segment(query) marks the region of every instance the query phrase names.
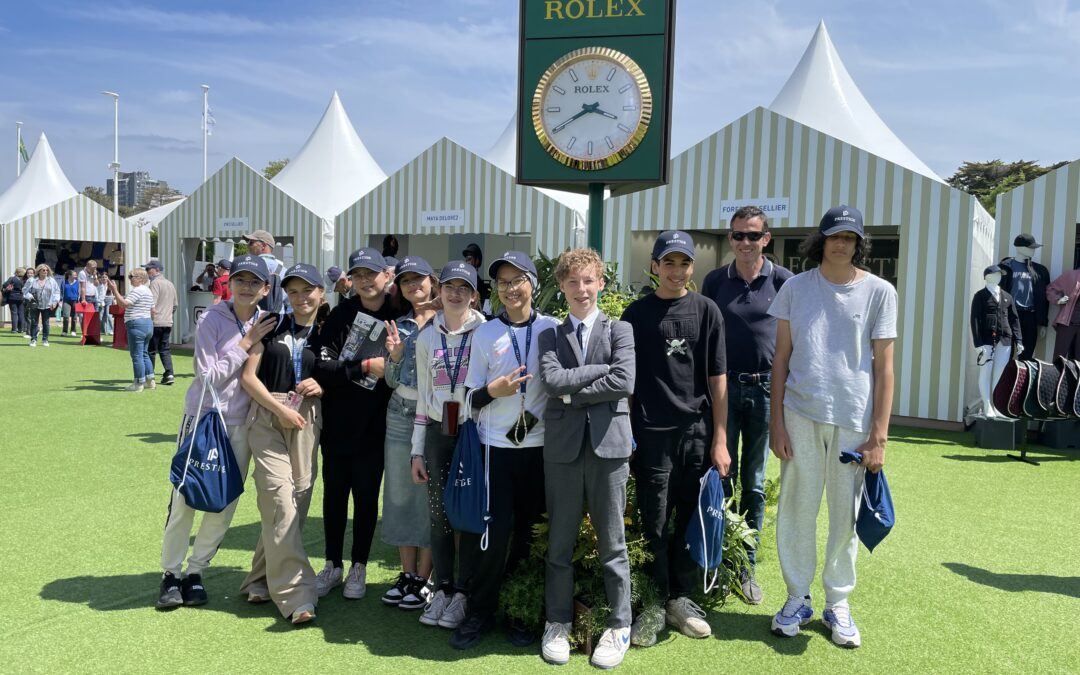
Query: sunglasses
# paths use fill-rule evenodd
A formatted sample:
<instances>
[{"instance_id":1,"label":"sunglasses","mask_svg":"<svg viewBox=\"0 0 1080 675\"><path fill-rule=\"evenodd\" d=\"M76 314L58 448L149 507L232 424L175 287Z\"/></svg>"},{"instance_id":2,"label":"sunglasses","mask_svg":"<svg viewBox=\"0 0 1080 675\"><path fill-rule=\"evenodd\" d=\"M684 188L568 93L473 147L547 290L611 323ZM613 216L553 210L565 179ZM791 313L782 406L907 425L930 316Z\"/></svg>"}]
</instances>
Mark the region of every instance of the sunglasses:
<instances>
[{"instance_id":1,"label":"sunglasses","mask_svg":"<svg viewBox=\"0 0 1080 675\"><path fill-rule=\"evenodd\" d=\"M740 242L747 239L752 242L758 242L765 236L766 232L756 231L745 232L739 231L732 231L730 234L733 240Z\"/></svg>"}]
</instances>

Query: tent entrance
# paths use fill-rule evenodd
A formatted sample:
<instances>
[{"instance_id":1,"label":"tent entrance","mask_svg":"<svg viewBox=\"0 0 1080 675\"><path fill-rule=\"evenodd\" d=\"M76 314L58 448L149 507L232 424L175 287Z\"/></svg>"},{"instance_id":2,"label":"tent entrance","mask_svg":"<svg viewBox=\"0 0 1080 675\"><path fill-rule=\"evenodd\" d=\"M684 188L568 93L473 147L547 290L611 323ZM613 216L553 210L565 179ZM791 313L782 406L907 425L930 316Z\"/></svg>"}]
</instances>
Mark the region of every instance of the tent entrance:
<instances>
[{"instance_id":1,"label":"tent entrance","mask_svg":"<svg viewBox=\"0 0 1080 675\"><path fill-rule=\"evenodd\" d=\"M125 262L124 247L123 243L76 240L41 239L38 243L34 258L34 265L47 264L57 275L62 275L69 271L78 271L83 269L90 260L96 260L99 270L105 270L111 278L122 279L125 273L124 267Z\"/></svg>"}]
</instances>

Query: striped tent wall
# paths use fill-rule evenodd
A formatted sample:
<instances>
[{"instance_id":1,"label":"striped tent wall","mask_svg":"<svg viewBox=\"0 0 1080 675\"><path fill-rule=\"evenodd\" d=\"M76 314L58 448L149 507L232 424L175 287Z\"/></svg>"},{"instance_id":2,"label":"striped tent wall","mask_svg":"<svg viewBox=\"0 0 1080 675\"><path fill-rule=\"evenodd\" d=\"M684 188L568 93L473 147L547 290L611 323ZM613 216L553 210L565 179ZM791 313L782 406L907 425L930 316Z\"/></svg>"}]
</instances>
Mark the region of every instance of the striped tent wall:
<instances>
[{"instance_id":1,"label":"striped tent wall","mask_svg":"<svg viewBox=\"0 0 1080 675\"><path fill-rule=\"evenodd\" d=\"M895 346L896 383L893 413L906 416L954 421L962 420L974 356L967 330L968 298L973 291L974 275L988 263L994 223L973 197L780 115L759 107L671 160L668 185L608 200L606 207L604 258L624 261L629 255L631 232L673 229L721 231L728 225L720 210L722 200L787 197L789 216L771 218L771 229L815 227L824 211L842 202L862 210L867 227L896 226L900 232L899 307L899 337Z\"/></svg>"},{"instance_id":2,"label":"striped tent wall","mask_svg":"<svg viewBox=\"0 0 1080 675\"><path fill-rule=\"evenodd\" d=\"M1073 267L1077 225L1080 221L1080 159L1059 168L997 197L996 212L999 235L996 242L996 261L1014 254L1013 240L1019 233L1032 233L1041 246L1034 259L1048 268L1052 280ZM1052 360L1054 336L1053 329L1049 329L1046 336L1036 347L1035 357L1046 361ZM1057 310L1052 305L1049 320L1052 325Z\"/></svg>"},{"instance_id":3,"label":"striped tent wall","mask_svg":"<svg viewBox=\"0 0 1080 675\"><path fill-rule=\"evenodd\" d=\"M222 218L248 218L250 230L264 229L276 237L293 237L295 260L314 264L324 270L333 248L333 225L306 208L241 160L233 158L195 190L179 207L161 221L158 230L160 258L168 276L187 272L183 263L183 245L185 239L241 238L245 232L221 231L218 224ZM188 317L187 292L179 292L177 323ZM177 341L182 339L183 330L174 330L173 335Z\"/></svg>"},{"instance_id":4,"label":"striped tent wall","mask_svg":"<svg viewBox=\"0 0 1080 675\"><path fill-rule=\"evenodd\" d=\"M351 251L366 245L370 235L384 234L411 235L489 234L532 233L534 247L549 255L556 254L573 245L574 210L530 187L517 185L513 176L474 153L444 137L419 155L337 217L336 221L341 251ZM421 221L424 211L464 211L466 217L461 225L446 227L425 227Z\"/></svg>"},{"instance_id":5,"label":"striped tent wall","mask_svg":"<svg viewBox=\"0 0 1080 675\"><path fill-rule=\"evenodd\" d=\"M3 234L3 271L12 274L16 266L34 262L39 240L49 239L108 242L123 244L124 263L128 268L143 264L149 256L149 235L137 226L126 222L112 211L80 194L2 226Z\"/></svg>"}]
</instances>

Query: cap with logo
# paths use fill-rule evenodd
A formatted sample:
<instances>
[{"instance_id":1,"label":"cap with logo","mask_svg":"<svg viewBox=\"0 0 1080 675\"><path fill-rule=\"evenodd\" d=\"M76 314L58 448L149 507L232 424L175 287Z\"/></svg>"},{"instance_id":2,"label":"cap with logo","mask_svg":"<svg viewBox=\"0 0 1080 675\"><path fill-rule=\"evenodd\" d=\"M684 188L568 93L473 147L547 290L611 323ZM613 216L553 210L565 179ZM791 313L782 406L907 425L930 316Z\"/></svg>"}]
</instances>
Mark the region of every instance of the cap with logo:
<instances>
[{"instance_id":1,"label":"cap with logo","mask_svg":"<svg viewBox=\"0 0 1080 675\"><path fill-rule=\"evenodd\" d=\"M461 260L449 261L442 269L439 276L439 282L442 284L454 279L459 279L467 282L474 291L478 288L477 271L472 265Z\"/></svg>"},{"instance_id":2,"label":"cap with logo","mask_svg":"<svg viewBox=\"0 0 1080 675\"><path fill-rule=\"evenodd\" d=\"M231 268L231 277L234 277L243 272L249 272L254 275L263 282L269 282L269 270L266 261L260 256L252 254L246 254L234 259Z\"/></svg>"},{"instance_id":3,"label":"cap with logo","mask_svg":"<svg viewBox=\"0 0 1080 675\"><path fill-rule=\"evenodd\" d=\"M984 269L983 274L984 277L991 274L996 273L1001 273L1002 271L1000 266L996 264L988 266Z\"/></svg>"},{"instance_id":4,"label":"cap with logo","mask_svg":"<svg viewBox=\"0 0 1080 675\"><path fill-rule=\"evenodd\" d=\"M693 239L688 233L675 230L663 232L659 235L654 244L652 252L652 259L659 261L669 254L677 252L685 255L691 260L695 260L695 249Z\"/></svg>"},{"instance_id":5,"label":"cap with logo","mask_svg":"<svg viewBox=\"0 0 1080 675\"><path fill-rule=\"evenodd\" d=\"M160 261L156 260L151 260L142 266L147 270L155 269L159 271L163 269Z\"/></svg>"},{"instance_id":6,"label":"cap with logo","mask_svg":"<svg viewBox=\"0 0 1080 675\"><path fill-rule=\"evenodd\" d=\"M418 256L406 256L397 263L395 270L395 280L407 273L414 273L423 276L430 276L434 275L434 271L430 264L424 259Z\"/></svg>"},{"instance_id":7,"label":"cap with logo","mask_svg":"<svg viewBox=\"0 0 1080 675\"><path fill-rule=\"evenodd\" d=\"M245 235L244 239L249 242L256 241L263 243L273 248L276 246L276 242L273 236L268 232L264 230L255 230L249 234Z\"/></svg>"},{"instance_id":8,"label":"cap with logo","mask_svg":"<svg viewBox=\"0 0 1080 675\"><path fill-rule=\"evenodd\" d=\"M316 287L324 287L323 281L320 274L315 266L302 263L297 263L287 269L282 277L282 286L284 286L290 278L299 278Z\"/></svg>"},{"instance_id":9,"label":"cap with logo","mask_svg":"<svg viewBox=\"0 0 1080 675\"><path fill-rule=\"evenodd\" d=\"M859 209L846 205L841 205L829 209L820 220L819 227L820 234L828 237L845 231L855 233L859 238L864 238L863 217Z\"/></svg>"},{"instance_id":10,"label":"cap with logo","mask_svg":"<svg viewBox=\"0 0 1080 675\"><path fill-rule=\"evenodd\" d=\"M377 249L371 248L361 248L350 254L348 264L348 273L351 274L356 268L365 268L377 272L381 272L385 270L387 266L385 259Z\"/></svg>"},{"instance_id":11,"label":"cap with logo","mask_svg":"<svg viewBox=\"0 0 1080 675\"><path fill-rule=\"evenodd\" d=\"M535 279L537 272L533 262L528 255L522 252L510 250L505 252L491 263L488 269L489 277L494 278L497 274L498 269L503 263L508 263L522 271L532 275Z\"/></svg>"},{"instance_id":12,"label":"cap with logo","mask_svg":"<svg viewBox=\"0 0 1080 675\"><path fill-rule=\"evenodd\" d=\"M1042 247L1042 245L1038 243L1033 235L1028 233L1022 233L1015 238L1013 244L1015 247L1038 248Z\"/></svg>"},{"instance_id":13,"label":"cap with logo","mask_svg":"<svg viewBox=\"0 0 1080 675\"><path fill-rule=\"evenodd\" d=\"M227 259L221 259L216 263L217 267L218 267L227 271L231 269L231 261Z\"/></svg>"}]
</instances>

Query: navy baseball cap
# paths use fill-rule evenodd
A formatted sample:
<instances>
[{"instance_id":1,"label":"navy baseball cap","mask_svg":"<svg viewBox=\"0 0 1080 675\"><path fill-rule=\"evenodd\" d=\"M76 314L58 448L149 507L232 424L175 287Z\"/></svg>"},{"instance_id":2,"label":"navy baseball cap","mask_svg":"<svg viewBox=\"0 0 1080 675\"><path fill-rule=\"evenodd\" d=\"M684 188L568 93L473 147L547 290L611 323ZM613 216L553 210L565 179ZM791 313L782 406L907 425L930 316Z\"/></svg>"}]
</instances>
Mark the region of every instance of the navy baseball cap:
<instances>
[{"instance_id":1,"label":"navy baseball cap","mask_svg":"<svg viewBox=\"0 0 1080 675\"><path fill-rule=\"evenodd\" d=\"M1001 273L1002 271L1001 267L996 264L988 266L984 270L983 275L984 277L990 274L995 273Z\"/></svg>"},{"instance_id":2,"label":"navy baseball cap","mask_svg":"<svg viewBox=\"0 0 1080 675\"><path fill-rule=\"evenodd\" d=\"M442 269L439 276L439 282L442 284L454 279L459 279L467 282L474 291L477 290L478 284L477 271L472 265L461 260L455 260L447 263Z\"/></svg>"},{"instance_id":3,"label":"navy baseball cap","mask_svg":"<svg viewBox=\"0 0 1080 675\"><path fill-rule=\"evenodd\" d=\"M283 287L290 278L299 278L314 286L324 288L324 283L316 267L315 266L302 263L298 263L287 269L282 278L282 285Z\"/></svg>"},{"instance_id":4,"label":"navy baseball cap","mask_svg":"<svg viewBox=\"0 0 1080 675\"><path fill-rule=\"evenodd\" d=\"M521 270L536 277L537 273L534 263L528 255L522 252L510 250L505 252L499 257L490 263L488 270L490 277L494 278L497 274L498 268L504 263L508 263Z\"/></svg>"},{"instance_id":5,"label":"navy baseball cap","mask_svg":"<svg viewBox=\"0 0 1080 675\"><path fill-rule=\"evenodd\" d=\"M231 262L227 259L221 259L216 263L217 267L227 270L231 270Z\"/></svg>"},{"instance_id":6,"label":"navy baseball cap","mask_svg":"<svg viewBox=\"0 0 1080 675\"><path fill-rule=\"evenodd\" d=\"M1022 233L1015 238L1013 244L1016 247L1039 248L1043 246L1038 243L1033 235L1028 233Z\"/></svg>"},{"instance_id":7,"label":"navy baseball cap","mask_svg":"<svg viewBox=\"0 0 1080 675\"><path fill-rule=\"evenodd\" d=\"M151 260L142 266L145 270L155 269L161 272L163 268L160 261L156 260Z\"/></svg>"},{"instance_id":8,"label":"navy baseball cap","mask_svg":"<svg viewBox=\"0 0 1080 675\"><path fill-rule=\"evenodd\" d=\"M819 224L819 231L826 237L847 231L856 234L859 238L864 238L863 217L858 209L845 205L830 208L822 218Z\"/></svg>"},{"instance_id":9,"label":"navy baseball cap","mask_svg":"<svg viewBox=\"0 0 1080 675\"><path fill-rule=\"evenodd\" d=\"M395 281L406 273L415 273L424 276L434 276L434 271L430 264L424 259L418 256L406 256L400 260L396 266L395 271Z\"/></svg>"},{"instance_id":10,"label":"navy baseball cap","mask_svg":"<svg viewBox=\"0 0 1080 675\"><path fill-rule=\"evenodd\" d=\"M235 276L243 272L250 272L264 282L269 282L269 270L266 262L261 256L249 254L246 254L235 259L232 264L231 271L231 276Z\"/></svg>"},{"instance_id":11,"label":"navy baseball cap","mask_svg":"<svg viewBox=\"0 0 1080 675\"><path fill-rule=\"evenodd\" d=\"M654 243L652 254L652 259L659 261L669 254L675 252L684 253L692 262L695 258L695 249L693 239L688 233L675 230L662 232Z\"/></svg>"},{"instance_id":12,"label":"navy baseball cap","mask_svg":"<svg viewBox=\"0 0 1080 675\"><path fill-rule=\"evenodd\" d=\"M342 269L338 266L331 266L327 271L327 277L331 284L336 284L337 281L342 277L343 273Z\"/></svg>"},{"instance_id":13,"label":"navy baseball cap","mask_svg":"<svg viewBox=\"0 0 1080 675\"><path fill-rule=\"evenodd\" d=\"M396 269L400 261L395 257L390 255L384 255L384 259L387 265L387 267Z\"/></svg>"},{"instance_id":14,"label":"navy baseball cap","mask_svg":"<svg viewBox=\"0 0 1080 675\"><path fill-rule=\"evenodd\" d=\"M350 254L348 264L348 272L350 275L356 269L361 267L367 269L377 272L381 272L385 270L387 266L385 259L377 249L371 248L362 248Z\"/></svg>"}]
</instances>

